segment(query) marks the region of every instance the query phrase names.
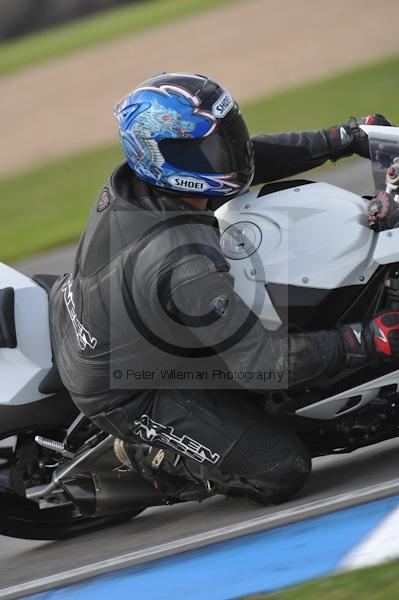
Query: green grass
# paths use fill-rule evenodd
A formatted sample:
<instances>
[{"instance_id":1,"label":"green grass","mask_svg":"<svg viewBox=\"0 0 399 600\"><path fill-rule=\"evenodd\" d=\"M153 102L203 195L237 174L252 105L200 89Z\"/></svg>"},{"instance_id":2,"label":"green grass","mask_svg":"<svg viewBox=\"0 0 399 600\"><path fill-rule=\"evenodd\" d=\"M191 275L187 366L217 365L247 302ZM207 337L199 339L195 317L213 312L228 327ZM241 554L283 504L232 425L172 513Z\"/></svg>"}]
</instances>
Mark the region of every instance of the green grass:
<instances>
[{"instance_id":1,"label":"green grass","mask_svg":"<svg viewBox=\"0 0 399 600\"><path fill-rule=\"evenodd\" d=\"M21 175L0 181L1 216L0 225L0 259L8 261L77 239L84 225L88 212L107 176L122 156L119 146L116 142L112 147L101 148L62 160ZM350 114L362 115L378 111L399 122L399 105L397 99L399 95L399 56L378 64L317 83L282 93L244 106L243 111L252 132L324 127L345 121Z\"/></svg>"},{"instance_id":2,"label":"green grass","mask_svg":"<svg viewBox=\"0 0 399 600\"><path fill-rule=\"evenodd\" d=\"M56 162L25 174L25 175L0 182L0 198L2 214L0 224L0 261L6 261L69 242L77 238L86 220L90 207L114 165L121 161L122 154L118 144L82 154L75 155L62 161Z\"/></svg>"},{"instance_id":3,"label":"green grass","mask_svg":"<svg viewBox=\"0 0 399 600\"><path fill-rule=\"evenodd\" d=\"M359 600L393 600L399 598L399 561L388 564L364 569L313 581L304 585L285 590L277 593L253 597L253 600Z\"/></svg>"},{"instance_id":4,"label":"green grass","mask_svg":"<svg viewBox=\"0 0 399 600\"><path fill-rule=\"evenodd\" d=\"M7 42L0 44L0 76L5 75L40 62L65 55L99 43L107 42L125 35L132 35L138 32L163 23L175 21L184 17L232 2L237 0L144 0L139 3L119 8L73 23L53 28L43 32L39 32L14 41Z\"/></svg>"},{"instance_id":5,"label":"green grass","mask_svg":"<svg viewBox=\"0 0 399 600\"><path fill-rule=\"evenodd\" d=\"M265 130L272 132L311 128L325 127L346 120L348 116L360 116L375 112L384 113L399 125L399 103L398 99L399 87L399 54L381 62L295 89L283 92L273 96L253 103L245 108L245 116L248 124L252 131Z\"/></svg>"}]
</instances>

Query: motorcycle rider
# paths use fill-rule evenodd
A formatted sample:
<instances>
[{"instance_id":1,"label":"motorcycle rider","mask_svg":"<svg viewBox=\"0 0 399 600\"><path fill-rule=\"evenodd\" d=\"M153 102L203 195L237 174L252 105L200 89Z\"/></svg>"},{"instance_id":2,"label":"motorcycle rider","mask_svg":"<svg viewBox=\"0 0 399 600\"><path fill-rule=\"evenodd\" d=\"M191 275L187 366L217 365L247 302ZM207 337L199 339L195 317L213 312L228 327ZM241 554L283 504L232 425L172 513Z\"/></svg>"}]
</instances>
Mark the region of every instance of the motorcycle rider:
<instances>
[{"instance_id":1,"label":"motorcycle rider","mask_svg":"<svg viewBox=\"0 0 399 600\"><path fill-rule=\"evenodd\" d=\"M125 374L144 360L157 373L166 360L169 366L179 367L189 355L172 348L170 331L178 330L174 346L189 347L195 338L197 351L205 347L231 371L283 370L290 387L324 378L346 369L398 355L397 333L399 314L380 316L369 324L349 324L335 330L291 334L266 331L261 322L234 291L228 264L220 249L218 224L211 211L253 185L276 180L354 154L369 158L368 138L353 117L345 124L312 132L265 134L250 137L236 102L224 88L207 77L193 74L162 73L146 81L117 104L115 111L126 160L114 170L99 196L80 241L72 273L58 279L50 298L52 343L61 378L79 408L102 429L122 441L115 447L120 458L154 480L157 493L171 496L171 481L175 482L174 496L189 497L191 488L184 487L181 477L191 481L195 499L213 492L241 493L264 503L285 500L301 488L312 470L309 452L296 435L267 416L259 404L259 390L245 389L240 385L219 389L190 389L179 384L170 390L146 381L143 374L138 386L129 387ZM363 120L368 124L391 124L382 115L372 115ZM237 335L237 323L251 323L244 335ZM222 339L234 340L226 349Z\"/></svg>"}]
</instances>

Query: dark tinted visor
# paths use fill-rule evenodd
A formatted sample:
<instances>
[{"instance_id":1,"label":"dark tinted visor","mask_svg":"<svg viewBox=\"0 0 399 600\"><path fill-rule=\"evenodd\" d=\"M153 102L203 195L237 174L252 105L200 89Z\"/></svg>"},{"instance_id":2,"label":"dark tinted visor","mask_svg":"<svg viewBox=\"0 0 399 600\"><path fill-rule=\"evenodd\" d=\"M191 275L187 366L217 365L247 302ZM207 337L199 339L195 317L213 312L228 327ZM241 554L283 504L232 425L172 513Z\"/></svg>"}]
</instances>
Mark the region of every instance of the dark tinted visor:
<instances>
[{"instance_id":1,"label":"dark tinted visor","mask_svg":"<svg viewBox=\"0 0 399 600\"><path fill-rule=\"evenodd\" d=\"M241 117L238 117L209 136L201 139L167 139L159 141L159 148L166 162L180 170L208 174L220 174L229 173L241 170L243 162L247 161L247 146L249 138L247 129Z\"/></svg>"},{"instance_id":2,"label":"dark tinted visor","mask_svg":"<svg viewBox=\"0 0 399 600\"><path fill-rule=\"evenodd\" d=\"M232 171L232 162L228 151L220 133L215 133L207 137L201 139L183 140L165 139L160 141L159 146L161 152L166 162L179 169L192 172L213 173L227 173Z\"/></svg>"}]
</instances>

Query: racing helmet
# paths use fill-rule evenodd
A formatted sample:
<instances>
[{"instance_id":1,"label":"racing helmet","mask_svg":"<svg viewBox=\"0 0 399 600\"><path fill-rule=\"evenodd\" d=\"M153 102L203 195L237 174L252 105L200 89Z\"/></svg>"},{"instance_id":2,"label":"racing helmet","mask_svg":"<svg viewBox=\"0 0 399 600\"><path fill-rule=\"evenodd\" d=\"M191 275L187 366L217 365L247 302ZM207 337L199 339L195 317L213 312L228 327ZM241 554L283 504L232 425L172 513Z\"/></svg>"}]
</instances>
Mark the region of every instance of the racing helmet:
<instances>
[{"instance_id":1,"label":"racing helmet","mask_svg":"<svg viewBox=\"0 0 399 600\"><path fill-rule=\"evenodd\" d=\"M146 81L117 103L114 113L118 121L121 143L129 165L137 176L148 183L168 191L186 195L221 196L235 196L247 190L251 183L254 173L254 159L252 145L248 131L238 106L228 91L212 80L200 75L184 73L162 73Z\"/></svg>"}]
</instances>

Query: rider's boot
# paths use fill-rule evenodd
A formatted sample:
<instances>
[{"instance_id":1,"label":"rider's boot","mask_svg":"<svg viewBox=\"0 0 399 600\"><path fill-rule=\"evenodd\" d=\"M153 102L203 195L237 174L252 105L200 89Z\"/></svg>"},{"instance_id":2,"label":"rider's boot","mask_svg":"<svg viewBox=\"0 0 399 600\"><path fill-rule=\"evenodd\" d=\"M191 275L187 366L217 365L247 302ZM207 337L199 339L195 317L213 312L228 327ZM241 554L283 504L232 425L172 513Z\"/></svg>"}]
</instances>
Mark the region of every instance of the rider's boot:
<instances>
[{"instance_id":1,"label":"rider's boot","mask_svg":"<svg viewBox=\"0 0 399 600\"><path fill-rule=\"evenodd\" d=\"M152 481L155 487L171 498L182 501L200 501L214 494L210 485L195 477L184 467L179 455L169 450L165 450L142 444L130 444L116 438L114 444L114 452L119 461L130 470L137 472L145 479Z\"/></svg>"}]
</instances>

